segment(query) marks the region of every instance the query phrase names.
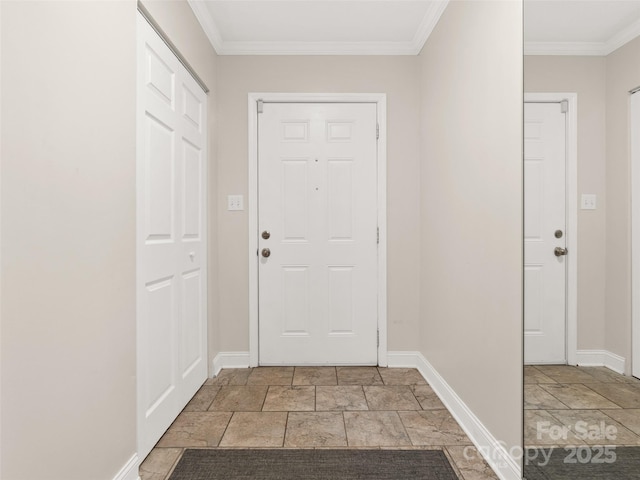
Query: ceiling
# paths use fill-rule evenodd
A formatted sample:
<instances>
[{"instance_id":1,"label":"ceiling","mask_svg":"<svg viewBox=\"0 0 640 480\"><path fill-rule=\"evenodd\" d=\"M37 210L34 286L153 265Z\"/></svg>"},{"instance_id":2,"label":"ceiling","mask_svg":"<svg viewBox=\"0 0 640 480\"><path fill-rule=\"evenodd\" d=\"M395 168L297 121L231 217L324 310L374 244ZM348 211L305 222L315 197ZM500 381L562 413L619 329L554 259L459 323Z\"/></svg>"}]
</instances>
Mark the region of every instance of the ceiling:
<instances>
[{"instance_id":1,"label":"ceiling","mask_svg":"<svg viewBox=\"0 0 640 480\"><path fill-rule=\"evenodd\" d=\"M188 0L218 55L280 54L397 55L417 55L448 4L447 0Z\"/></svg>"},{"instance_id":2,"label":"ceiling","mask_svg":"<svg viewBox=\"0 0 640 480\"><path fill-rule=\"evenodd\" d=\"M640 34L640 0L524 0L525 32L525 54L588 55L607 55Z\"/></svg>"},{"instance_id":3,"label":"ceiling","mask_svg":"<svg viewBox=\"0 0 640 480\"><path fill-rule=\"evenodd\" d=\"M449 0L188 0L218 55L417 55L448 5ZM576 55L606 55L640 34L640 0L525 0L525 54Z\"/></svg>"}]
</instances>

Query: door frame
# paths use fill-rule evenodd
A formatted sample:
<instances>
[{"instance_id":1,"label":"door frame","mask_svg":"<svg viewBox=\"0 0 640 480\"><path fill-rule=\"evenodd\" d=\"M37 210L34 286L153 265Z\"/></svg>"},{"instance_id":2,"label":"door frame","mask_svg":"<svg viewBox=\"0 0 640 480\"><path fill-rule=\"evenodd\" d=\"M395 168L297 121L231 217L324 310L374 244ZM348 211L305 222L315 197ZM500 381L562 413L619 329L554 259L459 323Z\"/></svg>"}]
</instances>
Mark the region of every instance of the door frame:
<instances>
[{"instance_id":1,"label":"door frame","mask_svg":"<svg viewBox=\"0 0 640 480\"><path fill-rule=\"evenodd\" d=\"M249 273L249 362L252 367L259 366L259 308L258 285L258 264L256 254L258 250L258 119L257 107L259 99L265 103L375 103L377 107L377 121L379 128L379 135L377 147L377 217L379 232L378 257L377 266L378 270L377 289L379 342L378 347L378 366L387 366L387 269L386 178L386 93L353 93L335 94L313 93L269 93L249 92L248 98L248 201L249 239L248 243Z\"/></svg>"},{"instance_id":2,"label":"door frame","mask_svg":"<svg viewBox=\"0 0 640 480\"><path fill-rule=\"evenodd\" d=\"M577 159L577 93L547 92L549 93L524 93L524 103L559 103L563 101L568 101L568 110L566 114L566 187L565 191L566 205L566 237L568 254L565 258L567 262L566 295L566 360L569 365L578 365L577 352L577 271L578 247L577 237L578 189L577 180L578 176Z\"/></svg>"},{"instance_id":3,"label":"door frame","mask_svg":"<svg viewBox=\"0 0 640 480\"><path fill-rule=\"evenodd\" d=\"M640 99L640 93L637 88L629 92L629 128L630 166L631 178L630 185L631 207L631 297L632 301L631 310L632 319L631 324L631 375L640 378L640 294L637 287L640 283L640 196L633 193L640 190L640 135L634 135L633 127L640 123L640 105L634 109L634 94Z\"/></svg>"}]
</instances>

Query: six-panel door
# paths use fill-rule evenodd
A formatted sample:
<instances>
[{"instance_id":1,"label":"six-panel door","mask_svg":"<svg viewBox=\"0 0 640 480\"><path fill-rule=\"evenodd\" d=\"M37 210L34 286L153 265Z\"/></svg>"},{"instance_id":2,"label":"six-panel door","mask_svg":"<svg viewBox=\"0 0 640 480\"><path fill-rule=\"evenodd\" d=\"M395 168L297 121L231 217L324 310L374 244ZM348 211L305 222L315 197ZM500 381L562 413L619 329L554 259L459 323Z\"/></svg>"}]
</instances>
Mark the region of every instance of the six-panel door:
<instances>
[{"instance_id":1,"label":"six-panel door","mask_svg":"<svg viewBox=\"0 0 640 480\"><path fill-rule=\"evenodd\" d=\"M555 248L566 248L565 196L566 186L566 148L565 115L561 110L561 103L525 103L524 149L525 206L524 217L524 283L525 363L566 363L566 257L554 255Z\"/></svg>"},{"instance_id":2,"label":"six-panel door","mask_svg":"<svg viewBox=\"0 0 640 480\"><path fill-rule=\"evenodd\" d=\"M174 55L143 18L139 16L138 65L137 243L137 272L138 418L139 454L143 459L206 379L206 200L206 95Z\"/></svg>"},{"instance_id":3,"label":"six-panel door","mask_svg":"<svg viewBox=\"0 0 640 480\"><path fill-rule=\"evenodd\" d=\"M377 153L375 104L306 104L266 103L259 117L258 171L259 191L259 258L259 357L261 365L348 364L377 364ZM265 248L271 253L268 257L262 255ZM269 239L263 238L262 232L268 232Z\"/></svg>"}]
</instances>

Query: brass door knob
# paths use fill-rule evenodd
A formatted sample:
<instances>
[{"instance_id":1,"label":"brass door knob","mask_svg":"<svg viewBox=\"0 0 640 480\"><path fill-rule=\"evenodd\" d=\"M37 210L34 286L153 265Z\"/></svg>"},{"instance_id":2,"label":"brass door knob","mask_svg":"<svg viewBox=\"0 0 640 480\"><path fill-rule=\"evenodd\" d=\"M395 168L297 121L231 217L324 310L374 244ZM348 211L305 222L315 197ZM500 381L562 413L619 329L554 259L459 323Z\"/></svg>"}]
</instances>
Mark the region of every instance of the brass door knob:
<instances>
[{"instance_id":1,"label":"brass door knob","mask_svg":"<svg viewBox=\"0 0 640 480\"><path fill-rule=\"evenodd\" d=\"M270 249L268 248L264 248L261 253L263 257L267 258L268 257L271 255Z\"/></svg>"}]
</instances>

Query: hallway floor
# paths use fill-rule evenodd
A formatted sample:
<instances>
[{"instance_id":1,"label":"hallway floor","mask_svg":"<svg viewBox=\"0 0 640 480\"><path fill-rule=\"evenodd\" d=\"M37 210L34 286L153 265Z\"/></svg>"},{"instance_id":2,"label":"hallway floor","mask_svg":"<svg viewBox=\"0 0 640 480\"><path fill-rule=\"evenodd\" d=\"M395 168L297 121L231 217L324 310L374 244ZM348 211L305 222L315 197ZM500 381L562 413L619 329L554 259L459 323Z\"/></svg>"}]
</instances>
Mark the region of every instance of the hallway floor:
<instances>
[{"instance_id":1,"label":"hallway floor","mask_svg":"<svg viewBox=\"0 0 640 480\"><path fill-rule=\"evenodd\" d=\"M632 377L620 375L605 367L582 367L551 365L525 366L525 446L602 445L613 445L636 446L640 445L640 381ZM610 427L609 433L604 429Z\"/></svg>"},{"instance_id":2,"label":"hallway floor","mask_svg":"<svg viewBox=\"0 0 640 480\"><path fill-rule=\"evenodd\" d=\"M416 369L364 367L261 367L249 369L223 369L217 377L206 382L163 436L140 467L140 480L166 480L186 448L415 448L442 449L461 480L493 480L498 478L471 445L472 443Z\"/></svg>"}]
</instances>

